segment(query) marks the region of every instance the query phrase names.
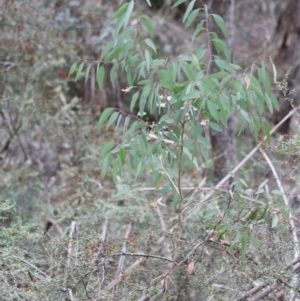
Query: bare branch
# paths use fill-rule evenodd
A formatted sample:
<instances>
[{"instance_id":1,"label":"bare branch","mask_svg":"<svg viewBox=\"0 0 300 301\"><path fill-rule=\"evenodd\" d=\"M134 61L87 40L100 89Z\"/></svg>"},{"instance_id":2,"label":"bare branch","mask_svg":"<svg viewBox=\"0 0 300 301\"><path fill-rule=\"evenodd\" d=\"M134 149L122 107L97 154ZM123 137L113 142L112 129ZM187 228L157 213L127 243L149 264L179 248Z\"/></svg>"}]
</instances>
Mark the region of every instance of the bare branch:
<instances>
[{"instance_id":1,"label":"bare branch","mask_svg":"<svg viewBox=\"0 0 300 301\"><path fill-rule=\"evenodd\" d=\"M215 189L217 189L223 186L232 176L232 174L234 174L241 169L244 165L259 149L262 145L267 139L266 135L262 141L258 143L258 144L233 170L218 183L215 187ZM196 213L198 208L206 202L210 200L210 199L214 193L215 190L213 190L207 194L204 199L195 206L187 213L183 219L183 222L187 220L192 214ZM296 107L288 113L279 123L274 126L270 132L270 134L272 134L289 118L300 108Z\"/></svg>"}]
</instances>

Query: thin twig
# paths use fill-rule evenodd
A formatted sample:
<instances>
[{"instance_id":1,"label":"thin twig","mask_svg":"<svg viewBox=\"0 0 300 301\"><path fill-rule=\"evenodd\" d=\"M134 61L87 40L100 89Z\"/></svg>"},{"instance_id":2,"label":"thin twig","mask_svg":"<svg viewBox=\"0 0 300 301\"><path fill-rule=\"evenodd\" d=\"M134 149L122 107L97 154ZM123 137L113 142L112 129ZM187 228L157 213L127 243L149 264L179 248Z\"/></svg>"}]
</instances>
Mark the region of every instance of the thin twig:
<instances>
[{"instance_id":1,"label":"thin twig","mask_svg":"<svg viewBox=\"0 0 300 301\"><path fill-rule=\"evenodd\" d=\"M156 209L157 213L159 217L159 218L163 233L165 234L167 231L166 225L165 223L161 212L159 206L157 206ZM171 247L169 243L162 237L164 241L165 248L166 250L167 256L170 260L172 258L171 253ZM158 204L159 202L162 198L159 198L157 201Z\"/></svg>"},{"instance_id":2,"label":"thin twig","mask_svg":"<svg viewBox=\"0 0 300 301\"><path fill-rule=\"evenodd\" d=\"M281 191L282 197L287 208L289 207L289 201L286 195L284 188L282 184L275 168L273 164L268 156L265 151L261 148L259 148L260 151L264 157L270 168L273 174L278 186L279 190ZM299 256L299 242L297 234L297 232L294 221L291 211L289 211L289 221L291 228L293 241L294 249L294 259L298 258ZM293 276L292 283L296 284L298 276L295 273ZM295 292L292 290L290 294L290 300L294 300Z\"/></svg>"},{"instance_id":3,"label":"thin twig","mask_svg":"<svg viewBox=\"0 0 300 301\"><path fill-rule=\"evenodd\" d=\"M71 268L71 261L73 249L73 239L74 233L75 233L77 229L76 228L76 222L74 221L71 222L70 230L69 241L67 253L67 263L65 269L64 285L65 288L67 284L68 274L68 269Z\"/></svg>"},{"instance_id":4,"label":"thin twig","mask_svg":"<svg viewBox=\"0 0 300 301\"><path fill-rule=\"evenodd\" d=\"M163 157L159 156L160 164L161 162L161 167L163 170L165 174L168 178L172 185L175 189L178 195L180 194L179 191L178 187L177 187L170 176L167 171L164 167L163 165L162 158Z\"/></svg>"},{"instance_id":5,"label":"thin twig","mask_svg":"<svg viewBox=\"0 0 300 301\"><path fill-rule=\"evenodd\" d=\"M258 143L258 144L234 169L217 184L214 188L217 189L221 187L228 181L229 181L232 176L232 174L234 174L241 169L244 165L258 150L267 139L266 135L262 141ZM212 190L212 191L208 193L202 201L195 206L187 213L183 219L184 223L192 214L196 213L198 208L205 202L209 201L212 196L213 195L215 190ZM272 134L289 118L300 108L296 107L288 113L279 123L274 126L270 132L270 134Z\"/></svg>"},{"instance_id":6,"label":"thin twig","mask_svg":"<svg viewBox=\"0 0 300 301\"><path fill-rule=\"evenodd\" d=\"M282 197L287 208L288 206L289 208L289 201L286 194L282 184L275 168L273 164L268 156L265 151L261 148L259 148L260 153L261 152L269 166L272 171L273 174L279 189L281 191ZM294 246L294 259L298 258L299 256L299 242L297 234L297 232L294 221L291 211L289 211L289 220L292 231L292 234Z\"/></svg>"},{"instance_id":7,"label":"thin twig","mask_svg":"<svg viewBox=\"0 0 300 301\"><path fill-rule=\"evenodd\" d=\"M233 300L236 301L242 301L254 294L258 292L258 291L266 286L266 284L262 283L258 285L253 288L247 292L246 292L239 297Z\"/></svg>"},{"instance_id":8,"label":"thin twig","mask_svg":"<svg viewBox=\"0 0 300 301\"><path fill-rule=\"evenodd\" d=\"M132 221L128 224L127 229L125 235L125 236L122 248L122 253L125 253L126 251L126 247L129 236L132 228L132 223L133 223ZM123 255L121 255L119 259L118 267L116 272L116 276L117 278L120 274L124 266L125 256Z\"/></svg>"},{"instance_id":9,"label":"thin twig","mask_svg":"<svg viewBox=\"0 0 300 301\"><path fill-rule=\"evenodd\" d=\"M124 271L114 280L109 284L107 286L105 289L107 290L111 290L120 283L124 280L131 270L132 270L141 264L145 259L146 258L141 258L136 261L129 267Z\"/></svg>"},{"instance_id":10,"label":"thin twig","mask_svg":"<svg viewBox=\"0 0 300 301\"><path fill-rule=\"evenodd\" d=\"M282 288L284 285L281 283L280 282L276 282L276 283L270 286L262 292L253 298L248 301L257 301L263 298L269 294L276 289Z\"/></svg>"},{"instance_id":11,"label":"thin twig","mask_svg":"<svg viewBox=\"0 0 300 301\"><path fill-rule=\"evenodd\" d=\"M71 301L76 301L76 299L74 297L71 289L68 289L69 296Z\"/></svg>"},{"instance_id":12,"label":"thin twig","mask_svg":"<svg viewBox=\"0 0 300 301\"><path fill-rule=\"evenodd\" d=\"M138 257L153 258L162 260L170 262L173 262L173 260L166 257L159 256L150 254L142 253L134 253L124 252L120 252L122 253L111 254L108 256L106 257L119 256L129 256Z\"/></svg>"}]
</instances>

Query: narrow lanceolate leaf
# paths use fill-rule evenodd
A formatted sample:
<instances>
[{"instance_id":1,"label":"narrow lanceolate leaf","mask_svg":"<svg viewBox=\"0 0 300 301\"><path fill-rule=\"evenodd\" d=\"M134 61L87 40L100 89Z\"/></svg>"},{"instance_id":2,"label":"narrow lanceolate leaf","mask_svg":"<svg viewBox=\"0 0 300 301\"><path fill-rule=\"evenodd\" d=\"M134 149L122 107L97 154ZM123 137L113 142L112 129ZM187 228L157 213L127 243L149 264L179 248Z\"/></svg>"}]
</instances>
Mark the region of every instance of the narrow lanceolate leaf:
<instances>
[{"instance_id":1,"label":"narrow lanceolate leaf","mask_svg":"<svg viewBox=\"0 0 300 301\"><path fill-rule=\"evenodd\" d=\"M272 103L276 110L279 110L279 103L277 98L274 93L271 93L270 96L270 100L271 98Z\"/></svg>"},{"instance_id":2,"label":"narrow lanceolate leaf","mask_svg":"<svg viewBox=\"0 0 300 301\"><path fill-rule=\"evenodd\" d=\"M155 52L156 52L156 48L152 40L148 38L145 40L145 43Z\"/></svg>"},{"instance_id":3,"label":"narrow lanceolate leaf","mask_svg":"<svg viewBox=\"0 0 300 301\"><path fill-rule=\"evenodd\" d=\"M70 77L77 69L77 62L73 63L70 69L68 77L69 76Z\"/></svg>"},{"instance_id":4,"label":"narrow lanceolate leaf","mask_svg":"<svg viewBox=\"0 0 300 301\"><path fill-rule=\"evenodd\" d=\"M277 226L279 219L277 215L274 215L273 219L272 220L272 228L275 228Z\"/></svg>"},{"instance_id":5,"label":"narrow lanceolate leaf","mask_svg":"<svg viewBox=\"0 0 300 301\"><path fill-rule=\"evenodd\" d=\"M151 38L155 37L154 36L154 30L151 19L147 16L145 15L144 14L141 18L142 23L148 32Z\"/></svg>"},{"instance_id":6,"label":"narrow lanceolate leaf","mask_svg":"<svg viewBox=\"0 0 300 301\"><path fill-rule=\"evenodd\" d=\"M100 66L102 67L98 68L96 78L97 78L97 82L100 90L102 90L103 86L103 82L105 73L104 66Z\"/></svg>"},{"instance_id":7,"label":"narrow lanceolate leaf","mask_svg":"<svg viewBox=\"0 0 300 301\"><path fill-rule=\"evenodd\" d=\"M192 10L196 0L194 0L190 2L187 8L183 18L183 22L184 24L187 19L189 15Z\"/></svg>"},{"instance_id":8,"label":"narrow lanceolate leaf","mask_svg":"<svg viewBox=\"0 0 300 301\"><path fill-rule=\"evenodd\" d=\"M135 106L137 100L139 96L139 91L137 91L137 93L136 91L132 97L132 99L130 105L130 111L132 112Z\"/></svg>"},{"instance_id":9,"label":"narrow lanceolate leaf","mask_svg":"<svg viewBox=\"0 0 300 301\"><path fill-rule=\"evenodd\" d=\"M246 256L247 240L247 236L245 235L244 234L241 238L241 242L240 240L241 246L242 255L241 257L242 261L242 265L244 265L246 262Z\"/></svg>"},{"instance_id":10,"label":"narrow lanceolate leaf","mask_svg":"<svg viewBox=\"0 0 300 301\"><path fill-rule=\"evenodd\" d=\"M200 9L197 9L193 11L192 12L187 19L185 26L185 28L189 27L193 22L198 15Z\"/></svg>"},{"instance_id":11,"label":"narrow lanceolate leaf","mask_svg":"<svg viewBox=\"0 0 300 301\"><path fill-rule=\"evenodd\" d=\"M119 46L117 47L109 53L104 62L105 64L111 62L111 60L115 57L121 52L122 48L123 47Z\"/></svg>"},{"instance_id":12,"label":"narrow lanceolate leaf","mask_svg":"<svg viewBox=\"0 0 300 301\"><path fill-rule=\"evenodd\" d=\"M101 154L102 157L104 157L108 151L110 151L114 146L114 142L110 141L111 142L106 143L102 149Z\"/></svg>"},{"instance_id":13,"label":"narrow lanceolate leaf","mask_svg":"<svg viewBox=\"0 0 300 301\"><path fill-rule=\"evenodd\" d=\"M79 78L82 72L84 66L84 62L82 62L79 67L76 74L75 80L76 82Z\"/></svg>"},{"instance_id":14,"label":"narrow lanceolate leaf","mask_svg":"<svg viewBox=\"0 0 300 301\"><path fill-rule=\"evenodd\" d=\"M85 84L87 82L90 70L92 65L90 64L89 64L87 69L86 71L85 80Z\"/></svg>"},{"instance_id":15,"label":"narrow lanceolate leaf","mask_svg":"<svg viewBox=\"0 0 300 301\"><path fill-rule=\"evenodd\" d=\"M248 114L245 110L241 109L240 112L242 116L246 121L250 123L250 119Z\"/></svg>"},{"instance_id":16,"label":"narrow lanceolate leaf","mask_svg":"<svg viewBox=\"0 0 300 301\"><path fill-rule=\"evenodd\" d=\"M209 124L210 127L215 130L221 132L223 132L223 130L220 125L214 122L210 121Z\"/></svg>"},{"instance_id":17,"label":"narrow lanceolate leaf","mask_svg":"<svg viewBox=\"0 0 300 301\"><path fill-rule=\"evenodd\" d=\"M98 123L98 127L102 127L102 126L104 123L110 116L114 109L112 108L106 108L101 115Z\"/></svg>"},{"instance_id":18,"label":"narrow lanceolate leaf","mask_svg":"<svg viewBox=\"0 0 300 301\"><path fill-rule=\"evenodd\" d=\"M130 2L126 11L124 22L124 27L126 27L128 23L130 17L134 7L134 0L130 0L132 1Z\"/></svg>"},{"instance_id":19,"label":"narrow lanceolate leaf","mask_svg":"<svg viewBox=\"0 0 300 301\"><path fill-rule=\"evenodd\" d=\"M172 7L172 9L187 1L188 0L178 0Z\"/></svg>"},{"instance_id":20,"label":"narrow lanceolate leaf","mask_svg":"<svg viewBox=\"0 0 300 301\"><path fill-rule=\"evenodd\" d=\"M106 128L107 129L114 123L119 115L119 112L114 112L110 117L107 123Z\"/></svg>"},{"instance_id":21,"label":"narrow lanceolate leaf","mask_svg":"<svg viewBox=\"0 0 300 301\"><path fill-rule=\"evenodd\" d=\"M126 155L127 155L126 151L122 148L121 148L118 153L120 159L123 165L125 163Z\"/></svg>"},{"instance_id":22,"label":"narrow lanceolate leaf","mask_svg":"<svg viewBox=\"0 0 300 301\"><path fill-rule=\"evenodd\" d=\"M112 156L110 153L104 160L102 166L101 174L101 178L102 180L105 176L107 172L109 166L110 166L112 160Z\"/></svg>"},{"instance_id":23,"label":"narrow lanceolate leaf","mask_svg":"<svg viewBox=\"0 0 300 301\"><path fill-rule=\"evenodd\" d=\"M227 34L227 30L224 20L219 15L213 14L212 15L213 17L218 26L221 30L224 36L227 37L228 33Z\"/></svg>"},{"instance_id":24,"label":"narrow lanceolate leaf","mask_svg":"<svg viewBox=\"0 0 300 301\"><path fill-rule=\"evenodd\" d=\"M123 14L127 11L127 8L129 4L127 3L125 3L116 11L111 20L113 20L117 18Z\"/></svg>"}]
</instances>

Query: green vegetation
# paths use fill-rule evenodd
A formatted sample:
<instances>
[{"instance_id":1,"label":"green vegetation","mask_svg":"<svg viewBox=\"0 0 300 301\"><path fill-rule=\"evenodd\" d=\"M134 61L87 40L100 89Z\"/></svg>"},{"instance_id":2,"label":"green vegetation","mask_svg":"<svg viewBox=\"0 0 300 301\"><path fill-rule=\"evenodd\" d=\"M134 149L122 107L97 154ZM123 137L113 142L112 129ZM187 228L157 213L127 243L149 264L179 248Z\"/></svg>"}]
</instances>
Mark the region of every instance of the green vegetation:
<instances>
[{"instance_id":1,"label":"green vegetation","mask_svg":"<svg viewBox=\"0 0 300 301\"><path fill-rule=\"evenodd\" d=\"M31 57L25 57L7 42L4 57L11 65L5 66L2 75L5 82L0 111L3 130L0 211L1 300L227 300L245 300L259 291L277 295L298 294L298 281L294 272L299 256L295 217L274 163L267 155L274 131L265 116L280 108L274 91L275 85L282 90L287 101L292 102L292 92L288 90L288 73L282 82L276 82L276 69L271 59L258 59L250 67L240 66L231 62L231 56L224 40L228 35L224 19L210 12L206 6L198 8L195 1L188 1L182 19L184 28L192 30L191 52L168 57L164 56L156 39L155 27L144 6L137 6L133 0L120 5L81 7L50 5L47 10L36 10L35 26L44 25L43 31L32 29L30 19L23 20L22 5L6 6L8 18L22 20L25 24L15 45L35 47ZM233 167L217 185L213 176L213 157L208 133L210 128L220 132L226 130L230 118L236 118L237 141L250 140L240 151L241 163ZM108 105L96 108L90 97L87 105L70 91L88 85L94 89L93 81L103 90L116 86L121 76L124 86L121 93L130 99L127 110ZM79 55L84 45L77 45L86 38L78 29L80 17L85 18L89 29L105 14L109 26L102 31L104 38L90 50L88 59ZM298 160L299 150L299 135L279 137L275 150ZM60 21L59 36L52 32L55 26L45 26L52 18ZM270 181L264 177L266 164L275 178ZM90 59L98 49L101 58ZM50 47L42 48L47 39L51 39ZM269 76L269 69L273 70L274 86ZM172 5L174 9L185 1L179 0ZM253 156L256 152L261 154L261 161ZM20 26L10 23L13 32ZM8 68L15 64L17 68L10 73ZM298 175L292 174L288 180L296 180ZM209 28L218 28L219 36ZM145 121L150 115L156 122ZM64 20L67 13L75 17ZM111 6L116 11L109 17ZM106 38L110 30L113 39ZM255 179L249 178L249 173L255 174ZM102 110L99 120L96 113ZM251 152L252 140L255 147Z\"/></svg>"}]
</instances>

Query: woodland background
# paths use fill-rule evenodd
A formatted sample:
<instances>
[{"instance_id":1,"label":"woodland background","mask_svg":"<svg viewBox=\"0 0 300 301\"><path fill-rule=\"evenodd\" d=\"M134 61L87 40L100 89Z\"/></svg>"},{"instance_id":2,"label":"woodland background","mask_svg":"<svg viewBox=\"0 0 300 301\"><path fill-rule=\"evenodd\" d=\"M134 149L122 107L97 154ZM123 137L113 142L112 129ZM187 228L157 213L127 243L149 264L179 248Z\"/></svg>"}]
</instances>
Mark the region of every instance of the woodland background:
<instances>
[{"instance_id":1,"label":"woodland background","mask_svg":"<svg viewBox=\"0 0 300 301\"><path fill-rule=\"evenodd\" d=\"M91 68L88 79L80 75L77 79L68 77L71 65L77 61L96 62L107 43L112 40L115 24L111 19L114 13L124 1L87 0L59 1L26 0L22 1L0 0L0 188L0 266L0 300L161 300L162 281L154 281L165 268L166 252L160 251L160 245L165 243L155 205L153 192L146 189L151 186L146 172L137 181L127 168L115 183L109 173L101 180L102 161L101 152L104 144L110 140L119 141L121 132L112 127L107 130L97 127L99 117L105 108L112 107L131 115L129 108L131 94L121 91L127 88L124 74L119 74L112 85L109 76L105 77L102 91L98 88L95 68ZM201 258L185 260L175 277L171 300L291 300L300 294L298 290L290 297L290 280L294 272L286 272L288 263L292 261L293 240L289 223L281 216L276 229L258 221L253 228L264 242L261 250L250 247L246 265L239 263L239 250L224 250L222 243L209 241L206 236L210 222L195 221L188 226L192 237L183 238L187 248L183 253L191 250L199 238L206 237L207 245L201 247ZM195 8L207 5L210 12L222 15L232 35L226 41L236 64L246 69L262 57L271 56L278 72L278 79L286 78L286 89L273 88L280 102L280 110L269 116L270 128L280 121L292 108L297 106L299 97L300 33L300 0L279 1L275 0L258 1L211 0L195 2ZM136 1L136 12L151 17L155 31L154 41L160 57L172 57L194 51L190 42L194 28L184 29L182 18L190 1L172 9L174 1L151 1L152 8L144 1ZM263 146L269 155L288 194L289 207L293 212L297 230L299 229L298 210L300 199L298 174L299 140L298 115L296 112L272 137L270 143ZM216 183L227 174L229 165L237 164L257 143L247 129L238 136L234 123L231 133L211 133L212 145L211 159L201 172L190 169L185 175L185 182L197 185L205 178L208 183ZM257 154L238 172L248 189L257 189L268 178L268 190L278 189L274 176L261 154ZM172 201L166 197L166 206L162 214L172 225ZM187 276L190 261L197 264L192 276ZM138 256L143 249L156 256L147 258ZM149 116L151 121L157 121L157 116ZM258 295L268 288L270 292Z\"/></svg>"}]
</instances>

